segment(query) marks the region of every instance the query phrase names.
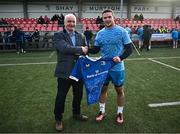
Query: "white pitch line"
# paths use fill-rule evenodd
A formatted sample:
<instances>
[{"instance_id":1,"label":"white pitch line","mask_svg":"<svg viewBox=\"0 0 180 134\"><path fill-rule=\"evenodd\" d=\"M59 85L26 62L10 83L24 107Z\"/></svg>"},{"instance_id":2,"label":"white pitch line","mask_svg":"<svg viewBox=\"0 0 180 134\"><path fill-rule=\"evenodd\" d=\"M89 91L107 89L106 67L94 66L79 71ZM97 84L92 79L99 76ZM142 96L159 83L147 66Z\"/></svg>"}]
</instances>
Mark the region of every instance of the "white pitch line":
<instances>
[{"instance_id":1,"label":"white pitch line","mask_svg":"<svg viewBox=\"0 0 180 134\"><path fill-rule=\"evenodd\" d=\"M49 58L53 58L52 57L55 53L55 51L53 51L49 56Z\"/></svg>"},{"instance_id":2,"label":"white pitch line","mask_svg":"<svg viewBox=\"0 0 180 134\"><path fill-rule=\"evenodd\" d=\"M128 59L124 59L128 61L132 61L143 60L147 60L149 58L128 58L130 59L126 58Z\"/></svg>"},{"instance_id":3,"label":"white pitch line","mask_svg":"<svg viewBox=\"0 0 180 134\"><path fill-rule=\"evenodd\" d=\"M0 64L0 67L7 66L14 66L21 65L19 66L32 65L39 65L52 64L56 64L56 62L41 62L37 63L21 63L7 64Z\"/></svg>"},{"instance_id":4,"label":"white pitch line","mask_svg":"<svg viewBox=\"0 0 180 134\"><path fill-rule=\"evenodd\" d=\"M180 58L180 56L176 56L178 57L160 57L150 58L153 59L176 59Z\"/></svg>"},{"instance_id":5,"label":"white pitch line","mask_svg":"<svg viewBox=\"0 0 180 134\"><path fill-rule=\"evenodd\" d=\"M24 65L33 65L48 64L54 64L57 62L39 62L35 63L14 63L10 64L12 63L8 64L0 64L0 68L2 66L9 66ZM136 61L141 60L148 60L149 59L150 60L151 59L151 61L154 59L171 59L169 58L175 59L173 58L177 59L175 58L180 58L180 57L155 57L153 58L136 58L126 59L126 60L130 61L133 60L131 61L135 60L134 61L138 60ZM7 59L17 59L15 60L20 59L35 59L46 58L48 57L36 57L38 58L34 57L29 57L25 58L4 58ZM1 61L3 58L0 58ZM53 51L54 53L56 52L54 51Z\"/></svg>"},{"instance_id":6,"label":"white pitch line","mask_svg":"<svg viewBox=\"0 0 180 134\"><path fill-rule=\"evenodd\" d=\"M141 60L154 59L176 59L180 58L180 57L154 57L148 58L149 57L145 58L128 58L124 60L130 61L133 60L131 61L136 60Z\"/></svg>"},{"instance_id":7,"label":"white pitch line","mask_svg":"<svg viewBox=\"0 0 180 134\"><path fill-rule=\"evenodd\" d=\"M180 101L176 101L178 102L170 102L162 103L158 103L148 104L149 107L160 107L167 106L180 105Z\"/></svg>"},{"instance_id":8,"label":"white pitch line","mask_svg":"<svg viewBox=\"0 0 180 134\"><path fill-rule=\"evenodd\" d=\"M25 57L27 58L23 57L25 58L0 58L0 60L25 60L28 59L26 60L33 59L47 59L49 57Z\"/></svg>"},{"instance_id":9,"label":"white pitch line","mask_svg":"<svg viewBox=\"0 0 180 134\"><path fill-rule=\"evenodd\" d=\"M180 69L170 65L166 64L162 62L160 62L156 60L150 59L149 57L148 61L149 60L156 63L160 64L173 69L180 71Z\"/></svg>"},{"instance_id":10,"label":"white pitch line","mask_svg":"<svg viewBox=\"0 0 180 134\"><path fill-rule=\"evenodd\" d=\"M26 60L31 59L45 59L50 58L54 55L55 51L54 51L47 57L26 57L14 58L10 57L12 58L7 58L3 57L5 58L0 58L0 60L24 60L28 59ZM149 57L151 59L176 59L180 58L180 57ZM131 61L138 60L136 61L141 60L147 60L148 58L148 57L146 58L128 58L124 60L130 61L133 60Z\"/></svg>"},{"instance_id":11,"label":"white pitch line","mask_svg":"<svg viewBox=\"0 0 180 134\"><path fill-rule=\"evenodd\" d=\"M131 42L136 51L139 56L140 56L140 54L133 42Z\"/></svg>"}]
</instances>

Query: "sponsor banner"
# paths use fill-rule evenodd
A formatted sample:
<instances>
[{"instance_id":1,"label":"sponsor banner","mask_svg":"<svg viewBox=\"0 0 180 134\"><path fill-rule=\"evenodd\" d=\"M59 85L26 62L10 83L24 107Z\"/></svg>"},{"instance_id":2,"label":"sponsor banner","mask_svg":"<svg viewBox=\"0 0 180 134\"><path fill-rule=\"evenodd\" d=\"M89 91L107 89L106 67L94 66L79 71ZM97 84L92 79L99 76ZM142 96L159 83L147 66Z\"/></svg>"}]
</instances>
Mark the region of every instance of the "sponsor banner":
<instances>
[{"instance_id":1,"label":"sponsor banner","mask_svg":"<svg viewBox=\"0 0 180 134\"><path fill-rule=\"evenodd\" d=\"M172 37L170 33L168 34L152 34L151 41L165 41L172 40ZM133 34L131 38L133 42L134 41L137 41L138 39L138 35L137 34Z\"/></svg>"}]
</instances>

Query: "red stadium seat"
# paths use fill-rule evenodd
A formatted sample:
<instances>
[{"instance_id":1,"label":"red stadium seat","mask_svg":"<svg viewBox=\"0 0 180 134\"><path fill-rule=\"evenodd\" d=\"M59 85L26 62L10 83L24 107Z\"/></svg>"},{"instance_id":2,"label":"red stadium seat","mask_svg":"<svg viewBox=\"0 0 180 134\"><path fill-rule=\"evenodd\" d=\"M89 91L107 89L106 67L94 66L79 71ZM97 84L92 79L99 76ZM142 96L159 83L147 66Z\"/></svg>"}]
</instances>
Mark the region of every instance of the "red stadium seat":
<instances>
[{"instance_id":1,"label":"red stadium seat","mask_svg":"<svg viewBox=\"0 0 180 134\"><path fill-rule=\"evenodd\" d=\"M54 27L58 27L58 23L54 23L53 25Z\"/></svg>"},{"instance_id":2,"label":"red stadium seat","mask_svg":"<svg viewBox=\"0 0 180 134\"><path fill-rule=\"evenodd\" d=\"M52 31L58 31L59 29L59 27L55 26L53 26L52 29Z\"/></svg>"},{"instance_id":3,"label":"red stadium seat","mask_svg":"<svg viewBox=\"0 0 180 134\"><path fill-rule=\"evenodd\" d=\"M54 24L58 24L58 21L54 21Z\"/></svg>"},{"instance_id":4,"label":"red stadium seat","mask_svg":"<svg viewBox=\"0 0 180 134\"><path fill-rule=\"evenodd\" d=\"M35 27L29 27L29 31L32 32L36 31L35 30Z\"/></svg>"},{"instance_id":5,"label":"red stadium seat","mask_svg":"<svg viewBox=\"0 0 180 134\"><path fill-rule=\"evenodd\" d=\"M63 30L63 27L58 27L58 30L61 31Z\"/></svg>"},{"instance_id":6,"label":"red stadium seat","mask_svg":"<svg viewBox=\"0 0 180 134\"><path fill-rule=\"evenodd\" d=\"M40 27L41 27L41 24L38 24L35 26Z\"/></svg>"},{"instance_id":7,"label":"red stadium seat","mask_svg":"<svg viewBox=\"0 0 180 134\"><path fill-rule=\"evenodd\" d=\"M32 24L28 27L36 27L36 24Z\"/></svg>"},{"instance_id":8,"label":"red stadium seat","mask_svg":"<svg viewBox=\"0 0 180 134\"><path fill-rule=\"evenodd\" d=\"M38 29L36 30L41 31L41 26L37 26L36 25L35 30Z\"/></svg>"},{"instance_id":9,"label":"red stadium seat","mask_svg":"<svg viewBox=\"0 0 180 134\"><path fill-rule=\"evenodd\" d=\"M93 19L91 22L92 24L96 24L96 20Z\"/></svg>"},{"instance_id":10,"label":"red stadium seat","mask_svg":"<svg viewBox=\"0 0 180 134\"><path fill-rule=\"evenodd\" d=\"M46 31L46 26L41 26L41 31Z\"/></svg>"},{"instance_id":11,"label":"red stadium seat","mask_svg":"<svg viewBox=\"0 0 180 134\"><path fill-rule=\"evenodd\" d=\"M5 32L6 30L4 28L0 27L0 32Z\"/></svg>"},{"instance_id":12,"label":"red stadium seat","mask_svg":"<svg viewBox=\"0 0 180 134\"><path fill-rule=\"evenodd\" d=\"M27 24L24 26L29 27L31 26L31 24Z\"/></svg>"},{"instance_id":13,"label":"red stadium seat","mask_svg":"<svg viewBox=\"0 0 180 134\"><path fill-rule=\"evenodd\" d=\"M25 27L25 25L23 23L19 25L21 28Z\"/></svg>"},{"instance_id":14,"label":"red stadium seat","mask_svg":"<svg viewBox=\"0 0 180 134\"><path fill-rule=\"evenodd\" d=\"M51 23L46 26L51 27L54 25Z\"/></svg>"},{"instance_id":15,"label":"red stadium seat","mask_svg":"<svg viewBox=\"0 0 180 134\"><path fill-rule=\"evenodd\" d=\"M92 30L98 31L99 29L99 27L94 27L94 29Z\"/></svg>"},{"instance_id":16,"label":"red stadium seat","mask_svg":"<svg viewBox=\"0 0 180 134\"><path fill-rule=\"evenodd\" d=\"M48 26L47 29L47 31L52 31L52 26Z\"/></svg>"},{"instance_id":17,"label":"red stadium seat","mask_svg":"<svg viewBox=\"0 0 180 134\"><path fill-rule=\"evenodd\" d=\"M29 28L27 27L23 27L22 30L25 31L29 31Z\"/></svg>"}]
</instances>

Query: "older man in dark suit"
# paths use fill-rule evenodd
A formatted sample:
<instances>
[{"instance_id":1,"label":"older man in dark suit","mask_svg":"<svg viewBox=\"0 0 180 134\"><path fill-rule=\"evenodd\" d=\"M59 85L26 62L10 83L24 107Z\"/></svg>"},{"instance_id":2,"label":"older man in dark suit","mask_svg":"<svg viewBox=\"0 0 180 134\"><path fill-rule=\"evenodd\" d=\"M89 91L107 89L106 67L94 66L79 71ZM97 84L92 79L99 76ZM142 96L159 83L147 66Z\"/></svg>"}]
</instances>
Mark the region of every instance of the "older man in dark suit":
<instances>
[{"instance_id":1,"label":"older man in dark suit","mask_svg":"<svg viewBox=\"0 0 180 134\"><path fill-rule=\"evenodd\" d=\"M80 80L77 82L68 78L74 65L79 56L79 55L86 54L88 50L87 46L86 41L83 35L75 31L76 19L76 17L72 14L67 14L65 17L64 24L65 22L65 27L63 31L58 32L54 34L54 38L55 48L57 52L57 65L55 71L55 75L57 78L58 85L58 89L56 98L55 103L55 107L54 111L56 123L56 130L58 131L62 131L63 129L63 125L62 120L64 111L65 103L66 96L71 86L72 86L73 94L72 110L73 118L74 119L82 121L85 121L89 118L86 116L81 114L80 107L81 101L83 94L83 82L84 81Z\"/></svg>"}]
</instances>

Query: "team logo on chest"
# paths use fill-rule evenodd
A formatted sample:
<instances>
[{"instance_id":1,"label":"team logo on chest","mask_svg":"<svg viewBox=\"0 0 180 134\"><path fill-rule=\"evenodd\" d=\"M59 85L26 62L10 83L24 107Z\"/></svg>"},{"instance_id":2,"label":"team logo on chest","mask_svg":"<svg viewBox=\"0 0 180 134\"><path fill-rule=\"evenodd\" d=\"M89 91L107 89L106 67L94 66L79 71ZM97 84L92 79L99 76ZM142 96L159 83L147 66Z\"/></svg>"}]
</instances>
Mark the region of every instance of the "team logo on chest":
<instances>
[{"instance_id":1,"label":"team logo on chest","mask_svg":"<svg viewBox=\"0 0 180 134\"><path fill-rule=\"evenodd\" d=\"M89 64L84 65L88 68L89 66L90 68L90 64Z\"/></svg>"},{"instance_id":2,"label":"team logo on chest","mask_svg":"<svg viewBox=\"0 0 180 134\"><path fill-rule=\"evenodd\" d=\"M104 61L99 62L102 64L100 65L106 65L106 62Z\"/></svg>"}]
</instances>

